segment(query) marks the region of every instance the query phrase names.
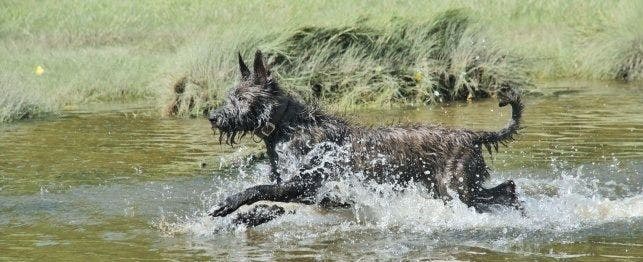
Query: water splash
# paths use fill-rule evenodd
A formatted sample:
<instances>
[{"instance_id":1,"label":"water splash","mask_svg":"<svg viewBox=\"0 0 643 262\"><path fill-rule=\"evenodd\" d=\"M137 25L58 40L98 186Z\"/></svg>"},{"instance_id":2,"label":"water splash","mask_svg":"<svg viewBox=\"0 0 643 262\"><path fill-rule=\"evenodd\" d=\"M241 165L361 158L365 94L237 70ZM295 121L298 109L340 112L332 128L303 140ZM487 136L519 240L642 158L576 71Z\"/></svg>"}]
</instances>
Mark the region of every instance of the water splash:
<instances>
[{"instance_id":1,"label":"water splash","mask_svg":"<svg viewBox=\"0 0 643 262\"><path fill-rule=\"evenodd\" d=\"M530 237L550 238L608 223L641 218L643 214L643 195L640 191L640 185L631 186L611 180L601 181L582 166L570 169L563 168L564 164L553 163L551 170L539 175L523 174L517 177L500 173L493 174L489 185L495 185L510 177L516 181L518 193L525 206L526 217L513 209L499 207L495 212L481 214L459 201L444 202L434 198L424 187L415 185L402 189L394 185L365 182L362 175L344 170L332 170L342 174L343 179L327 183L320 191L320 195L335 197L354 204L348 209L325 210L319 207L294 204L281 204L287 209L297 211L261 226L255 230L311 232L318 234L331 234L338 231L353 233L366 230L385 232L408 232L426 235L440 235L446 238L452 238L459 235L469 235L474 239L496 246L507 246ZM228 176L215 177L212 185L213 191L204 196L204 206L211 206L227 196L254 185L268 183L269 165L260 164L251 166L239 166L234 177ZM204 212L178 221L164 224L165 232L196 235L202 237L212 237L229 232L246 232L246 227L233 225L230 218L209 218ZM343 148L323 156L324 161L335 161L341 158ZM628 193L616 196L611 188L626 188ZM289 158L290 169L294 170L300 159Z\"/></svg>"}]
</instances>

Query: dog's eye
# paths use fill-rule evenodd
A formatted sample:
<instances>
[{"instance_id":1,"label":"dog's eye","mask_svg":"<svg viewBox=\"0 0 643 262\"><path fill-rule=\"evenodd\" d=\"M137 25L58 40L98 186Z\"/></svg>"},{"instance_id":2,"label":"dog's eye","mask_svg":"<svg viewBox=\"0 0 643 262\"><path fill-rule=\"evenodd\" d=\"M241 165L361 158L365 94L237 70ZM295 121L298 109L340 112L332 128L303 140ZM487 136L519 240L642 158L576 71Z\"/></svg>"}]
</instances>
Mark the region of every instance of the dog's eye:
<instances>
[{"instance_id":1,"label":"dog's eye","mask_svg":"<svg viewBox=\"0 0 643 262\"><path fill-rule=\"evenodd\" d=\"M237 101L238 103L242 103L245 104L250 103L251 99L247 97L243 96L240 96Z\"/></svg>"}]
</instances>

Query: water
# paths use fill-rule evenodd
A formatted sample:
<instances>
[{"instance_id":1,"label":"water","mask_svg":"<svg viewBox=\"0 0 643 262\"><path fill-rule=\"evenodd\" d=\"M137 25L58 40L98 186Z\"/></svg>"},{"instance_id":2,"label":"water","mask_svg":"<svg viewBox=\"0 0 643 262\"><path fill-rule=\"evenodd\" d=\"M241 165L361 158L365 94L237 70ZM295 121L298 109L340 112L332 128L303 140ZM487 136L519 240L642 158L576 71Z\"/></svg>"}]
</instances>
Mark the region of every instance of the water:
<instances>
[{"instance_id":1,"label":"water","mask_svg":"<svg viewBox=\"0 0 643 262\"><path fill-rule=\"evenodd\" d=\"M255 184L267 182L267 166L261 162L255 164L240 155L256 146L248 139L237 149L219 145L204 119L180 120L160 119L146 106L95 107L68 111L58 119L21 123L0 127L0 260L113 260L117 259L158 260L178 259L227 260L401 259L489 260L514 259L643 260L643 124L641 87L600 83L571 85L565 82L553 95L526 98L525 127L519 139L487 160L493 170L490 185L514 178L526 207L527 218L511 210L500 210L492 214L479 214L456 201L446 205L431 198L417 187L398 194L387 185L348 186L352 180L335 184L337 193L357 201L353 208L329 211L312 206L285 204L286 208L297 212L253 229L232 226L228 218L210 219L204 212L224 196ZM346 112L355 122L381 124L411 121L441 122L446 125L480 129L499 129L510 118L508 109L500 109L491 101L418 109ZM233 168L219 169L222 163Z\"/></svg>"}]
</instances>

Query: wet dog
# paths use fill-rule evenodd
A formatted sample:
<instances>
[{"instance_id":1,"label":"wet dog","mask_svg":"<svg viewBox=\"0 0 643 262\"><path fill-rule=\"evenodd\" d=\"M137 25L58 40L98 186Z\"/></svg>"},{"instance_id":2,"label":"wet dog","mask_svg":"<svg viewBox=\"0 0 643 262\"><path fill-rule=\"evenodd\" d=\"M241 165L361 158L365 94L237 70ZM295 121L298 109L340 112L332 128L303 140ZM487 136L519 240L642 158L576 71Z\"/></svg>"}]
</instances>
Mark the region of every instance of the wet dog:
<instances>
[{"instance_id":1,"label":"wet dog","mask_svg":"<svg viewBox=\"0 0 643 262\"><path fill-rule=\"evenodd\" d=\"M488 212L493 205L509 206L521 210L521 204L516 195L514 182L509 180L492 188L483 188L483 183L489 176L489 171L483 157L483 148L489 151L513 139L519 129L523 106L519 94L511 88L505 87L498 91L499 106L511 105L513 115L506 127L498 131L478 131L448 128L439 125L423 124L413 124L378 127L367 127L356 125L313 106L306 105L281 89L273 75L266 68L261 51L256 51L252 73L245 64L240 54L238 59L241 78L239 84L230 90L222 106L212 111L209 118L212 128L220 131L219 140L233 145L238 138L250 133L260 138L265 144L270 163L272 184L257 185L230 196L210 210L209 215L215 217L227 216L242 206L260 201L293 202L331 206L349 204L319 195L320 189L326 182L340 179L343 174L363 174L366 180L403 185L413 182L424 186L436 197L446 201L451 200L453 191L461 201L481 212ZM255 226L285 213L276 206L259 206L264 212L258 209L238 215L235 221ZM280 165L286 153L298 159L299 169L283 182L280 174L287 171ZM330 161L322 156L340 150L343 155L336 161Z\"/></svg>"}]
</instances>

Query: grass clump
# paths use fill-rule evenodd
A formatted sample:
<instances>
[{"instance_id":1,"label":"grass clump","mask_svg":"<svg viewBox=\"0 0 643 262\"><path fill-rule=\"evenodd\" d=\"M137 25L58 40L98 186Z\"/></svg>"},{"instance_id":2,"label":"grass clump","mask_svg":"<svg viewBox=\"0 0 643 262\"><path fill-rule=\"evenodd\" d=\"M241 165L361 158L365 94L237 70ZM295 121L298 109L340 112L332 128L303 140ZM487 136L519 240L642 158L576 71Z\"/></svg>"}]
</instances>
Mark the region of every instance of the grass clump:
<instances>
[{"instance_id":1,"label":"grass clump","mask_svg":"<svg viewBox=\"0 0 643 262\"><path fill-rule=\"evenodd\" d=\"M616 78L621 79L625 81L633 81L643 79L643 35L639 35L638 37L630 42L630 46L626 48L620 52L620 61L617 65L616 72Z\"/></svg>"},{"instance_id":2,"label":"grass clump","mask_svg":"<svg viewBox=\"0 0 643 262\"><path fill-rule=\"evenodd\" d=\"M627 82L631 82L643 80L643 24L636 24L629 27L611 27L607 26L599 33L586 37L584 46L579 53L579 75L589 75L593 78L602 79L612 79Z\"/></svg>"},{"instance_id":3,"label":"grass clump","mask_svg":"<svg viewBox=\"0 0 643 262\"><path fill-rule=\"evenodd\" d=\"M36 94L35 97L25 89L25 85L16 78L3 72L0 72L0 91L3 95L0 98L0 123L33 118L44 115L53 110L51 101L41 94Z\"/></svg>"},{"instance_id":4,"label":"grass clump","mask_svg":"<svg viewBox=\"0 0 643 262\"><path fill-rule=\"evenodd\" d=\"M488 97L501 86L512 86L520 89L529 85L522 61L499 49L484 33L467 12L460 8L444 12L431 21L417 22L399 18L393 19L387 27L374 27L366 21L359 21L349 26L309 26L296 29L286 36L272 36L257 42L270 43L264 48L273 72L278 75L281 85L307 99L322 100L328 104L343 107L359 105L397 105L410 104L414 105ZM182 77L173 86L174 99L170 101L166 114L188 115L202 113L215 104L223 91L210 92L206 89L227 89L235 80L236 73L225 70L226 74L220 75L213 71L210 78L198 73L199 78ZM186 93L184 87L177 90L176 86L186 86L185 81L195 86L200 92ZM230 50L227 54L210 54L234 57L234 51ZM234 60L225 65L235 70ZM223 64L218 64L213 68L220 69ZM240 46L256 46L251 43ZM252 50L244 50L247 55Z\"/></svg>"}]
</instances>

